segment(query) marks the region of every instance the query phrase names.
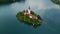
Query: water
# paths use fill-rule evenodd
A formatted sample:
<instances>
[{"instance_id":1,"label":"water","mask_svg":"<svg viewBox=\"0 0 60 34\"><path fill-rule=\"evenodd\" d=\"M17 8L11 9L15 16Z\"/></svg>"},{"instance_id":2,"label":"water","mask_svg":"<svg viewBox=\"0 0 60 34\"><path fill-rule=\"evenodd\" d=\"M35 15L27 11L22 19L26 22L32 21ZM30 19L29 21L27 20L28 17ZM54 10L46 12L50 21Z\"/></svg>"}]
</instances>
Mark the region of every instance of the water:
<instances>
[{"instance_id":1,"label":"water","mask_svg":"<svg viewBox=\"0 0 60 34\"><path fill-rule=\"evenodd\" d=\"M47 0L46 1L40 0L40 3L42 1L45 3L43 5L45 6L42 8L40 4L40 8L39 8L39 5L38 8L36 7L38 5L34 6L34 5L32 5L32 4L35 4L33 3L31 4L29 3L28 5L27 2L28 0L24 4L23 2L16 2L16 3L8 4L8 5L0 5L0 34L60 34L60 10L59 7L58 8L55 6L56 5L49 1L47 2ZM36 28L33 27L34 27L23 23L24 23L20 22L17 20L16 15L20 11L24 10L25 8L27 8L29 5L30 4L31 7L31 10L33 10L34 12L40 15L44 21L43 21L43 24L40 26ZM35 3L38 2L39 0L36 0L36 2ZM33 2L34 0L33 1L31 0ZM50 6L50 5L52 5ZM47 7L49 7L47 8ZM30 1L30 0L29 1ZM48 5L49 4L49 5ZM33 7L32 6L33 6ZM44 8L44 9L43 8Z\"/></svg>"}]
</instances>

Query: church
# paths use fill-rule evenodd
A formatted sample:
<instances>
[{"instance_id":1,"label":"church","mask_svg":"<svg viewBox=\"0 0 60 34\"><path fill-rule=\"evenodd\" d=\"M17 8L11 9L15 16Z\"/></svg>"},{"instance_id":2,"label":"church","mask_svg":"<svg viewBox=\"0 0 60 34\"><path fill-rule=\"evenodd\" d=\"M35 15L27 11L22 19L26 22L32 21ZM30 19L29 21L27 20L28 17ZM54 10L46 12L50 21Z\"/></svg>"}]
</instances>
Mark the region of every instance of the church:
<instances>
[{"instance_id":1,"label":"church","mask_svg":"<svg viewBox=\"0 0 60 34\"><path fill-rule=\"evenodd\" d=\"M28 13L29 17L30 18L38 19L38 17L33 15L34 14L31 14L30 6L28 9L24 10L24 15L27 15Z\"/></svg>"}]
</instances>

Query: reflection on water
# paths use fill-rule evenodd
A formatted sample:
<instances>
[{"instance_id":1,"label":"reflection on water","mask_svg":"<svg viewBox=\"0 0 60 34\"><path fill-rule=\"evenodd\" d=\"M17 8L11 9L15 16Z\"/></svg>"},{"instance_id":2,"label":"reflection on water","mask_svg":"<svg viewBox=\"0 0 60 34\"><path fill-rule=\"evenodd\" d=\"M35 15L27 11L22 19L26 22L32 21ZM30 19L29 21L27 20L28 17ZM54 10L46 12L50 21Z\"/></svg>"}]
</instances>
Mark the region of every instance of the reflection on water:
<instances>
[{"instance_id":1,"label":"reflection on water","mask_svg":"<svg viewBox=\"0 0 60 34\"><path fill-rule=\"evenodd\" d=\"M43 24L35 29L35 28L33 28L33 26L30 26L23 23L21 23L17 20L16 15L20 11L24 10L25 8L28 8L29 5L27 4L27 2L24 3L16 2L16 3L13 3L8 5L0 5L0 32L1 32L0 34L10 34L11 33L11 34L58 34L59 33L60 34L60 21L59 20L60 20L60 9L59 8L58 9L56 5L50 2L50 1L46 2L47 0L46 1L43 1L46 5L44 8L47 6L49 7L48 4L51 3L50 5L52 6L55 6L53 8L49 8L50 9L46 8L46 9L43 9L43 8L41 9L34 6L33 8L31 3L31 9L36 13L38 14L41 15L42 19L44 20ZM36 0L37 3L39 0ZM33 1L35 0L32 1L32 0L31 1L34 3ZM41 2L42 0L40 0ZM47 5L46 3L48 3ZM45 3L46 2L46 3ZM44 5L44 4L43 4ZM41 7L41 6L40 6ZM35 8L34 8L35 7ZM54 8L55 7L55 8Z\"/></svg>"}]
</instances>

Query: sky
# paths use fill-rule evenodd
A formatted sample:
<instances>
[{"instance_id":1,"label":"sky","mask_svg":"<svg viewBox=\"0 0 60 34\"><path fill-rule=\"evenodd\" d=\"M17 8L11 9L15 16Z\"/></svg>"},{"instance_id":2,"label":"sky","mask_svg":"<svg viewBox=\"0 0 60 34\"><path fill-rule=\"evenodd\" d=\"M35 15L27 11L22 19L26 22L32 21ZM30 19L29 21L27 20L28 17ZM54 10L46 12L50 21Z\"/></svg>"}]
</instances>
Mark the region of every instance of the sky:
<instances>
[{"instance_id":1,"label":"sky","mask_svg":"<svg viewBox=\"0 0 60 34\"><path fill-rule=\"evenodd\" d=\"M55 9L60 9L60 6L55 4L50 1L52 0L27 0L26 2L28 6L30 6L32 8L36 8L41 10L42 8L42 10L46 9L57 8Z\"/></svg>"}]
</instances>

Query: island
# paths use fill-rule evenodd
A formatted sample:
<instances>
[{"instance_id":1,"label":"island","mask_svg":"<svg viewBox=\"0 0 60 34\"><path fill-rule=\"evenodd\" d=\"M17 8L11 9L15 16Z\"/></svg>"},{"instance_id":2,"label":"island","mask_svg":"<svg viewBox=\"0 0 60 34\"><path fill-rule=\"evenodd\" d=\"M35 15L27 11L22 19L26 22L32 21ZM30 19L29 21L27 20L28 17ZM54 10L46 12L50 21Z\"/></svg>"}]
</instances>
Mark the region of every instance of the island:
<instances>
[{"instance_id":1,"label":"island","mask_svg":"<svg viewBox=\"0 0 60 34\"><path fill-rule=\"evenodd\" d=\"M60 5L60 0L50 0L54 3Z\"/></svg>"},{"instance_id":2,"label":"island","mask_svg":"<svg viewBox=\"0 0 60 34\"><path fill-rule=\"evenodd\" d=\"M32 11L30 10L30 6L28 9L18 12L16 16L19 21L23 21L25 23L32 25L38 26L42 24L42 20L41 17Z\"/></svg>"}]
</instances>

